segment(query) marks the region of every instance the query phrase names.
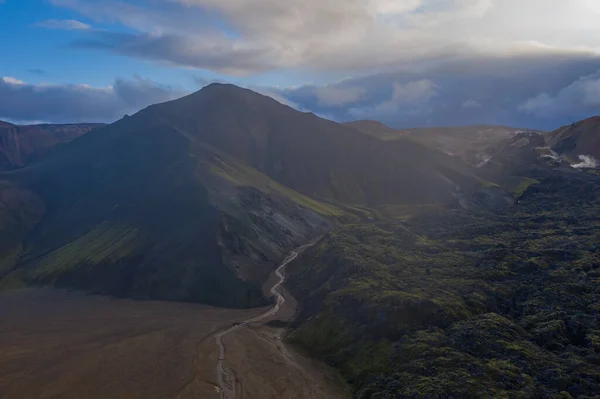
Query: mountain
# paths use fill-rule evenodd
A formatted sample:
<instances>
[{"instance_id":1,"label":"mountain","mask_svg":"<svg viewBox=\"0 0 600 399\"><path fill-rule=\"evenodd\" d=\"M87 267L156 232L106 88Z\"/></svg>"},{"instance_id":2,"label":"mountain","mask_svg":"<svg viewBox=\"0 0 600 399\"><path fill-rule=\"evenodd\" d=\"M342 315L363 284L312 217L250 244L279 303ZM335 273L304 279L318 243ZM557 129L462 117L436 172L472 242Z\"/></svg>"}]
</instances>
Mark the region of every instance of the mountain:
<instances>
[{"instance_id":1,"label":"mountain","mask_svg":"<svg viewBox=\"0 0 600 399\"><path fill-rule=\"evenodd\" d=\"M453 194L457 186L467 191L476 187L478 182L472 176L472 170L462 163L446 155L405 139L384 144L345 126L318 117L310 113L302 113L283 105L268 97L230 85L215 84L207 87L199 92L175 101L150 107L140 113L164 121L195 138L216 147L286 186L311 197L345 204L364 205L372 207L401 203L446 203L453 200Z\"/></svg>"},{"instance_id":2,"label":"mountain","mask_svg":"<svg viewBox=\"0 0 600 399\"><path fill-rule=\"evenodd\" d=\"M301 306L289 340L305 351L339 369L358 399L385 397L402 399L503 397L510 398L595 398L600 390L600 322L597 305L600 300L598 244L600 221L600 178L597 170L570 164L568 154L581 154L581 148L593 149L595 118L550 133L520 132L498 141L492 154L475 169L478 176L510 192L518 201L499 210L478 212L457 208L430 209L403 220L383 218L372 223L337 226L288 267L288 288ZM381 125L367 122L381 133L386 131Z\"/></svg>"},{"instance_id":3,"label":"mountain","mask_svg":"<svg viewBox=\"0 0 600 399\"><path fill-rule=\"evenodd\" d=\"M405 221L383 220L377 223L341 226L333 230L288 267L288 288L299 301L301 311L289 340L307 352L337 368L352 387L356 399L379 398L417 399L436 398L596 398L600 389L600 307L600 259L598 254L600 235L600 178L592 173L575 173L558 169L533 171L537 183L528 187L515 205L500 212L433 211Z\"/></svg>"},{"instance_id":4,"label":"mountain","mask_svg":"<svg viewBox=\"0 0 600 399\"><path fill-rule=\"evenodd\" d=\"M486 185L467 165L452 157L410 141L399 140L390 145L349 128L288 107L262 95L230 85L214 84L184 98L150 107L110 125L92 131L60 147L45 158L22 169L0 175L0 234L7 238L0 247L0 272L3 288L25 285L50 284L121 296L192 301L239 307L265 304L260 285L285 252L324 233L337 223L375 216L382 207L457 205L459 201Z\"/></svg>"},{"instance_id":5,"label":"mountain","mask_svg":"<svg viewBox=\"0 0 600 399\"><path fill-rule=\"evenodd\" d=\"M475 166L479 165L495 154L502 143L520 133L530 131L530 130L502 126L484 125L403 129L393 129L377 121L361 120L346 123L346 125L364 133L388 141L403 139L410 139L449 154L458 156L466 162Z\"/></svg>"},{"instance_id":6,"label":"mountain","mask_svg":"<svg viewBox=\"0 0 600 399\"><path fill-rule=\"evenodd\" d=\"M541 170L550 170L560 165L552 155L548 155L549 150L546 144L547 136L534 132L523 132L514 136L497 145L495 154L480 164L477 169L477 174L483 178L492 181L515 196L520 197L531 185L540 183L534 176Z\"/></svg>"},{"instance_id":7,"label":"mountain","mask_svg":"<svg viewBox=\"0 0 600 399\"><path fill-rule=\"evenodd\" d=\"M560 128L550 134L550 148L567 162L572 165L576 165L580 167L596 168L600 159L600 116L596 116Z\"/></svg>"},{"instance_id":8,"label":"mountain","mask_svg":"<svg viewBox=\"0 0 600 399\"><path fill-rule=\"evenodd\" d=\"M51 149L59 144L70 141L86 133L95 128L103 126L100 124L72 124L54 125L50 124L17 126L6 122L0 121L0 171L12 170L21 167L46 155Z\"/></svg>"}]
</instances>

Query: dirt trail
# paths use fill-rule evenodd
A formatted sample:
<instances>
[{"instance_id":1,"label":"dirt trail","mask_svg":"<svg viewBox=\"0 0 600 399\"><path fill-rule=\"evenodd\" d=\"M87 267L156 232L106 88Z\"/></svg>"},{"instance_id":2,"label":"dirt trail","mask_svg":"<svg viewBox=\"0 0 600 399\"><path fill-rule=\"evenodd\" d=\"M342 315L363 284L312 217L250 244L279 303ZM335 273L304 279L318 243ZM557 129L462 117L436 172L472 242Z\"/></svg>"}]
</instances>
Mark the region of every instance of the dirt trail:
<instances>
[{"instance_id":1,"label":"dirt trail","mask_svg":"<svg viewBox=\"0 0 600 399\"><path fill-rule=\"evenodd\" d=\"M277 314L286 301L286 298L279 292L279 288L285 280L284 268L291 262L296 259L300 252L314 244L309 244L292 251L281 265L275 271L278 280L269 291L276 297L276 303L270 310L260 315L245 321L215 335L215 339L219 348L219 356L217 366L217 379L222 399L233 399L237 398L236 393L236 379L234 374L225 369L224 362L226 359L226 352L223 338L229 334L251 323L259 322Z\"/></svg>"}]
</instances>

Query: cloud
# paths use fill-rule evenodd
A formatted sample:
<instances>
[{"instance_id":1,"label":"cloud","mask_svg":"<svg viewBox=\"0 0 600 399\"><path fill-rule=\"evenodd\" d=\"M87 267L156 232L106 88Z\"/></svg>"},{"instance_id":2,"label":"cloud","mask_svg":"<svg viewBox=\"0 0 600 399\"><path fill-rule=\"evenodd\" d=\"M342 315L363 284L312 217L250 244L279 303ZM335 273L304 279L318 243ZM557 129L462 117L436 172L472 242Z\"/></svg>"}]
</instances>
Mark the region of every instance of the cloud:
<instances>
[{"instance_id":1,"label":"cloud","mask_svg":"<svg viewBox=\"0 0 600 399\"><path fill-rule=\"evenodd\" d=\"M357 118L362 119L368 118L372 119L376 119L388 116L401 114L420 115L430 111L429 101L437 95L437 87L435 83L428 79L422 79L417 81L410 81L406 83L397 82L393 83L393 87L392 94L390 99L377 104L359 108L352 108L348 110L349 114Z\"/></svg>"},{"instance_id":2,"label":"cloud","mask_svg":"<svg viewBox=\"0 0 600 399\"><path fill-rule=\"evenodd\" d=\"M354 103L362 97L365 91L362 87L344 87L340 88L332 86L324 86L316 89L315 93L318 100L321 105L332 106L342 106L350 103Z\"/></svg>"},{"instance_id":3,"label":"cloud","mask_svg":"<svg viewBox=\"0 0 600 399\"><path fill-rule=\"evenodd\" d=\"M38 84L30 84L12 77L1 77L0 82L0 119L6 119L24 121L42 120L52 122L112 122L127 113L133 113L148 105L173 99L186 94L182 91L137 77L131 80L117 79L113 86L97 87L70 84L62 85Z\"/></svg>"},{"instance_id":4,"label":"cloud","mask_svg":"<svg viewBox=\"0 0 600 399\"><path fill-rule=\"evenodd\" d=\"M302 108L343 121L368 118L377 119L393 127L403 128L434 125L439 126L481 124L491 124L550 130L596 114L600 109L597 92L600 64L600 58L591 56L566 57L557 55L525 55L506 59L494 57L465 60L459 59L441 64L424 64L419 68L382 73L347 79L339 83L324 86L329 90L350 87L363 90L361 97L354 102L339 106L329 105L320 100L318 94L322 86L307 85L291 89L281 90L282 94Z\"/></svg>"},{"instance_id":5,"label":"cloud","mask_svg":"<svg viewBox=\"0 0 600 399\"><path fill-rule=\"evenodd\" d=\"M170 86L160 84L150 80L135 76L133 80L129 80L117 78L113 87L113 90L117 98L125 104L127 109L140 109L152 104L168 101L189 93L181 90L177 90Z\"/></svg>"},{"instance_id":6,"label":"cloud","mask_svg":"<svg viewBox=\"0 0 600 399\"><path fill-rule=\"evenodd\" d=\"M549 7L546 0L449 0L286 0L161 0L142 2L134 0L51 0L54 5L69 8L95 21L123 25L127 34L93 32L93 40L79 41L76 45L159 62L209 70L232 75L254 74L277 70L294 69L315 72L329 71L354 74L381 72L396 68L418 68L424 63L443 63L459 59L465 60L490 57L507 58L526 55L549 55L599 54L600 48L600 3L588 0L554 1Z\"/></svg>"},{"instance_id":7,"label":"cloud","mask_svg":"<svg viewBox=\"0 0 600 399\"><path fill-rule=\"evenodd\" d=\"M73 30L88 30L92 28L92 26L88 24L75 20L58 20L52 19L54 20L46 20L38 23L36 26L50 29Z\"/></svg>"},{"instance_id":8,"label":"cloud","mask_svg":"<svg viewBox=\"0 0 600 399\"><path fill-rule=\"evenodd\" d=\"M24 85L24 82L13 77L2 77L2 79L3 83L8 84L15 86L19 86Z\"/></svg>"},{"instance_id":9,"label":"cloud","mask_svg":"<svg viewBox=\"0 0 600 399\"><path fill-rule=\"evenodd\" d=\"M261 94L272 98L280 103L296 109L300 111L305 111L299 104L295 103L283 95L277 90L272 88L261 86L248 86L247 88Z\"/></svg>"},{"instance_id":10,"label":"cloud","mask_svg":"<svg viewBox=\"0 0 600 399\"><path fill-rule=\"evenodd\" d=\"M600 69L592 74L578 78L577 80L553 94L547 92L543 92L534 97L528 99L519 106L519 110L540 117L552 117L557 115L564 115L576 112L598 112L600 109Z\"/></svg>"},{"instance_id":11,"label":"cloud","mask_svg":"<svg viewBox=\"0 0 600 399\"><path fill-rule=\"evenodd\" d=\"M41 69L35 68L31 68L33 69L28 69L27 71L32 74L41 75L45 74L45 71Z\"/></svg>"},{"instance_id":12,"label":"cloud","mask_svg":"<svg viewBox=\"0 0 600 399\"><path fill-rule=\"evenodd\" d=\"M583 155L579 155L578 159L582 162L575 164L571 165L571 167L576 168L597 168L598 164L598 163L594 157L592 156Z\"/></svg>"},{"instance_id":13,"label":"cloud","mask_svg":"<svg viewBox=\"0 0 600 399\"><path fill-rule=\"evenodd\" d=\"M252 72L261 72L276 68L276 54L265 48L255 48L235 44L223 38L216 37L212 40L208 40L204 37L181 36L168 34L144 34L97 32L93 38L77 40L71 46L75 48L91 48L105 50L122 55L127 55L174 65L211 70L230 75L246 75Z\"/></svg>"},{"instance_id":14,"label":"cloud","mask_svg":"<svg viewBox=\"0 0 600 399\"><path fill-rule=\"evenodd\" d=\"M463 108L469 108L473 109L478 108L482 108L482 106L480 102L473 100L466 100L462 105Z\"/></svg>"}]
</instances>

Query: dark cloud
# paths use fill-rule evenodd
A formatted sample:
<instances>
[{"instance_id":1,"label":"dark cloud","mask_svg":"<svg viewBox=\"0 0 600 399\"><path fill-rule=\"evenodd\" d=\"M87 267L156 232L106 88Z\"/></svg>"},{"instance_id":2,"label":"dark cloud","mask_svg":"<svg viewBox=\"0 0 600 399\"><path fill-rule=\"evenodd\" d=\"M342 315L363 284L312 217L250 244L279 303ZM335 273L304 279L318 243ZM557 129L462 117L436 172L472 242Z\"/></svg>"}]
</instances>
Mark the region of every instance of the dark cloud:
<instances>
[{"instance_id":1,"label":"dark cloud","mask_svg":"<svg viewBox=\"0 0 600 399\"><path fill-rule=\"evenodd\" d=\"M543 92L534 97L528 99L521 104L519 108L522 111L543 119L552 119L558 117L577 117L583 115L595 114L600 113L600 70L589 75L580 77L567 86L560 89L554 92Z\"/></svg>"},{"instance_id":2,"label":"dark cloud","mask_svg":"<svg viewBox=\"0 0 600 399\"><path fill-rule=\"evenodd\" d=\"M497 124L546 129L551 129L600 112L600 58L588 56L573 57L523 56L511 58L481 58L421 66L414 69L350 79L326 87L339 93L347 93L346 88L353 88L349 93L362 93L343 105L322 102L321 87L311 86L282 90L280 94L300 107L344 121L359 119L377 119L395 127L434 126L476 124Z\"/></svg>"},{"instance_id":3,"label":"dark cloud","mask_svg":"<svg viewBox=\"0 0 600 399\"><path fill-rule=\"evenodd\" d=\"M70 122L112 122L127 113L133 113L148 105L169 100L187 94L179 90L137 77L132 80L117 79L113 87L97 88L84 85L36 85L23 82L13 78L5 77L0 79L0 119L6 119L24 121Z\"/></svg>"},{"instance_id":4,"label":"dark cloud","mask_svg":"<svg viewBox=\"0 0 600 399\"><path fill-rule=\"evenodd\" d=\"M72 43L73 48L86 48L106 50L117 54L135 57L142 59L168 63L175 65L211 70L231 75L243 75L271 70L276 68L278 64L268 61L276 59L276 54L267 48L239 45L229 40L211 39L201 36L182 36L173 34L119 33L99 31L91 38L78 40Z\"/></svg>"},{"instance_id":5,"label":"dark cloud","mask_svg":"<svg viewBox=\"0 0 600 399\"><path fill-rule=\"evenodd\" d=\"M440 126L474 124L497 124L550 130L562 125L600 113L600 58L591 56L541 55L506 58L474 58L449 62L421 64L398 71L347 79L338 83L321 86L308 85L289 89L252 85L248 87L302 111L311 111L318 115L340 121L360 119L377 119L393 127ZM81 85L32 85L8 78L0 79L0 119L62 121L110 121L154 103L170 100L187 93L149 80L135 77L131 79L117 79L112 87L98 88ZM204 86L212 81L200 78L194 80L196 86Z\"/></svg>"},{"instance_id":6,"label":"dark cloud","mask_svg":"<svg viewBox=\"0 0 600 399\"><path fill-rule=\"evenodd\" d=\"M172 100L172 99L183 95L187 93L173 89L172 86L162 85L150 80L137 77L133 80L129 80L118 78L113 86L116 97L122 101L130 109L140 109L151 104Z\"/></svg>"}]
</instances>

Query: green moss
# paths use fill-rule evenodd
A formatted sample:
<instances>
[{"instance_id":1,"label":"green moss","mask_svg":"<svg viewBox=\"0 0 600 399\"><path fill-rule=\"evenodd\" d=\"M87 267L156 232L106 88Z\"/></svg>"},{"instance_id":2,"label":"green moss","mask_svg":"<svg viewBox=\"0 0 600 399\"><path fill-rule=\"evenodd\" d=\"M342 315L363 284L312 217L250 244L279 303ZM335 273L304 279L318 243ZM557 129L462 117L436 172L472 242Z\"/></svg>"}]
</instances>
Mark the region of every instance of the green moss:
<instances>
[{"instance_id":1,"label":"green moss","mask_svg":"<svg viewBox=\"0 0 600 399\"><path fill-rule=\"evenodd\" d=\"M53 276L57 276L83 266L87 267L105 263L109 264L114 263L126 258L134 253L138 244L138 234L137 229L124 226L103 224L75 240L43 257L39 262L38 267L31 274L33 278L47 280Z\"/></svg>"},{"instance_id":2,"label":"green moss","mask_svg":"<svg viewBox=\"0 0 600 399\"><path fill-rule=\"evenodd\" d=\"M328 345L316 344L314 340L299 340L303 347L313 348L312 354L339 368L354 387L356 398L386 397L403 398L456 397L547 398L592 397L600 390L599 348L600 272L597 251L600 238L600 188L580 180L538 182L543 187L520 199L518 206L497 214L442 210L424 212L404 222L391 221L338 227L289 269L290 287L302 306L304 323L298 330L334 319L329 328L336 333L332 336L318 328L311 329L316 336L322 331ZM377 353L371 361L369 352Z\"/></svg>"},{"instance_id":3,"label":"green moss","mask_svg":"<svg viewBox=\"0 0 600 399\"><path fill-rule=\"evenodd\" d=\"M336 206L315 200L286 187L278 183L256 170L248 166L243 165L232 160L225 160L219 157L214 157L213 162L208 166L211 173L222 178L231 183L238 186L251 186L266 192L273 192L289 198L298 204L306 208L313 210L323 216L330 217L344 217L348 214Z\"/></svg>"},{"instance_id":4,"label":"green moss","mask_svg":"<svg viewBox=\"0 0 600 399\"><path fill-rule=\"evenodd\" d=\"M508 191L516 197L522 196L529 187L536 184L540 184L540 182L535 179L522 177L516 182L512 184L507 187Z\"/></svg>"}]
</instances>

